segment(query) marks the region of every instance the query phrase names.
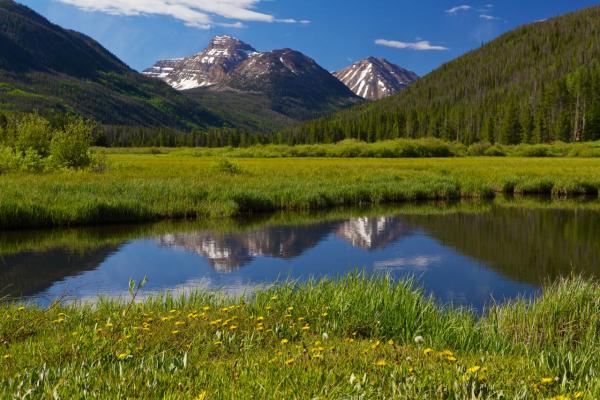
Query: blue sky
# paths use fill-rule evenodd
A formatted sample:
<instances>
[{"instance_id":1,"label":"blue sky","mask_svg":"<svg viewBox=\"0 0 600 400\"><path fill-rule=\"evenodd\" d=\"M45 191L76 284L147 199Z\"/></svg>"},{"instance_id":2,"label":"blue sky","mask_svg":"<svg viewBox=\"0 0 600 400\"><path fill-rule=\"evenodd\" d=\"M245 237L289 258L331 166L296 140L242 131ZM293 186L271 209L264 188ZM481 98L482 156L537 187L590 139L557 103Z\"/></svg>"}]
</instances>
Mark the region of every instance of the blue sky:
<instances>
[{"instance_id":1,"label":"blue sky","mask_svg":"<svg viewBox=\"0 0 600 400\"><path fill-rule=\"evenodd\" d=\"M261 50L289 47L303 52L313 58L325 68L334 71L367 56L384 57L393 62L423 75L444 63L518 26L597 4L591 0L512 0L471 2L467 1L427 0L412 1L394 0L125 0L18 0L59 25L85 33L94 38L132 67L141 70L153 64L155 60L190 55L204 48L211 37L217 34L231 34Z\"/></svg>"}]
</instances>

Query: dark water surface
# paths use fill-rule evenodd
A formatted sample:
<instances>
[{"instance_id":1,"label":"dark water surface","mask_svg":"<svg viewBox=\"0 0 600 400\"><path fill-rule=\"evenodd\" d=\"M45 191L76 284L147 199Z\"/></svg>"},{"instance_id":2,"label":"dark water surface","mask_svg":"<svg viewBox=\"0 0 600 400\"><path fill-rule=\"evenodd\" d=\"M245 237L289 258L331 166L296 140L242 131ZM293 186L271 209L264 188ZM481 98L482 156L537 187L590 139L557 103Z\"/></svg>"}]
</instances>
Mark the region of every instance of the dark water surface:
<instances>
[{"instance_id":1,"label":"dark water surface","mask_svg":"<svg viewBox=\"0 0 600 400\"><path fill-rule=\"evenodd\" d=\"M596 277L600 275L600 206L596 203L526 203L505 200L487 203L430 204L391 209L337 211L318 215L277 214L247 221L216 221L208 223L164 223L140 226L127 226L33 232L6 232L0 234L0 289L3 295L33 301L43 305L62 296L72 299L92 300L100 296L126 296L129 278L139 279L146 275L149 281L144 290L145 294L169 291L180 293L193 289L223 290L232 294L248 293L286 279L305 280L311 277L338 276L358 269L373 273L388 273L397 278L415 276L420 284L441 303L465 306L480 310L493 301L499 302L521 296L535 296L543 283L573 273Z\"/></svg>"}]
</instances>

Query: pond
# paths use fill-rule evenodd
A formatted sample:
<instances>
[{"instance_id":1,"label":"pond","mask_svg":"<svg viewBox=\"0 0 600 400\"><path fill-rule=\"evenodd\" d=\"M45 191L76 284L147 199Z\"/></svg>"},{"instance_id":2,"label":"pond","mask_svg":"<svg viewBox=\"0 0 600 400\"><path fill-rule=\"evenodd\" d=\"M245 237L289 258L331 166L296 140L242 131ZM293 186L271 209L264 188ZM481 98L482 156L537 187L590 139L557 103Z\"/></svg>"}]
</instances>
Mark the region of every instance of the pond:
<instances>
[{"instance_id":1,"label":"pond","mask_svg":"<svg viewBox=\"0 0 600 400\"><path fill-rule=\"evenodd\" d=\"M397 279L412 277L441 304L467 307L480 311L493 302L537 295L544 283L572 274L600 276L600 203L568 201L562 202L502 199L489 202L432 203L365 210L338 210L316 214L278 214L243 220L196 222L166 222L147 225L0 233L0 286L3 296L45 305L56 299L93 301L100 296L114 297L128 296L128 279L149 278L142 294L149 295L169 291L177 295L194 289L219 290L232 295L245 294L287 280L303 281L313 278L341 276L354 271L388 274Z\"/></svg>"}]
</instances>

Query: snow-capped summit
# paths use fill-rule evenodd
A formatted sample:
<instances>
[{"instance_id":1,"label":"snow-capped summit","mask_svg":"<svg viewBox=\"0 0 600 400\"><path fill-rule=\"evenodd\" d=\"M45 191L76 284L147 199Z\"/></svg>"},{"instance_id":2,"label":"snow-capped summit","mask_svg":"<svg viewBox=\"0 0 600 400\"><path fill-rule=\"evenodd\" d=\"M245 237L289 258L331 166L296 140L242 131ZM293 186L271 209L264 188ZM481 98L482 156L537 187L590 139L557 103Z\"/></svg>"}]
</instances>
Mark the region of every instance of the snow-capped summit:
<instances>
[{"instance_id":1,"label":"snow-capped summit","mask_svg":"<svg viewBox=\"0 0 600 400\"><path fill-rule=\"evenodd\" d=\"M416 81L419 77L413 72L409 71L391 63L383 58L372 57L359 61L344 69L333 74L357 95L366 99L373 100L380 99L392 95Z\"/></svg>"},{"instance_id":2,"label":"snow-capped summit","mask_svg":"<svg viewBox=\"0 0 600 400\"><path fill-rule=\"evenodd\" d=\"M164 80L176 89L183 90L214 85L222 82L240 64L257 51L249 45L231 36L217 36L212 39L207 48L198 54L180 59L159 61L152 67L142 72L148 76Z\"/></svg>"}]
</instances>

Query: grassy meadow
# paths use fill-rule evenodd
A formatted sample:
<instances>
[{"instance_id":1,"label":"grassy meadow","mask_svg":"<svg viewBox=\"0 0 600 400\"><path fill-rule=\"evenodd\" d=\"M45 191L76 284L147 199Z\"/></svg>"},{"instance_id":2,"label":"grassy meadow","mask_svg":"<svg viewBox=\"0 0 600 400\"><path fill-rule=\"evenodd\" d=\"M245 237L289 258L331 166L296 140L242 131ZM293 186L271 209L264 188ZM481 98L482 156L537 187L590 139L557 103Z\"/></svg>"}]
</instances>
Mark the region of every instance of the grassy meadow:
<instances>
[{"instance_id":1,"label":"grassy meadow","mask_svg":"<svg viewBox=\"0 0 600 400\"><path fill-rule=\"evenodd\" d=\"M600 285L573 278L548 286L541 297L533 302L518 301L489 309L481 318L465 311L442 309L409 282L402 283L356 274L349 276L298 285L288 284L238 299L222 298L218 294L196 293L180 298L163 297L140 301L101 301L96 304L54 305L44 310L30 305L5 304L0 307L3 322L0 326L0 390L4 398L56 398L273 399L332 399L353 398L384 399L597 399L600 395ZM132 300L138 288L132 283Z\"/></svg>"},{"instance_id":2,"label":"grassy meadow","mask_svg":"<svg viewBox=\"0 0 600 400\"><path fill-rule=\"evenodd\" d=\"M166 219L226 217L281 210L319 210L343 206L367 206L425 200L446 200L464 198L491 198L499 194L542 194L565 197L587 194L597 197L600 186L600 158L530 158L508 157L418 158L381 159L377 158L241 158L199 157L175 152L167 154L108 154L106 168L101 172L89 170L60 170L43 173L7 172L0 175L0 229L35 227L87 225L147 221Z\"/></svg>"}]
</instances>

